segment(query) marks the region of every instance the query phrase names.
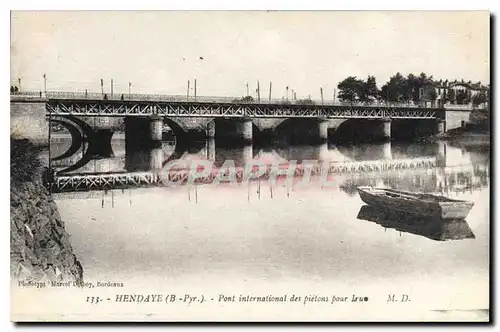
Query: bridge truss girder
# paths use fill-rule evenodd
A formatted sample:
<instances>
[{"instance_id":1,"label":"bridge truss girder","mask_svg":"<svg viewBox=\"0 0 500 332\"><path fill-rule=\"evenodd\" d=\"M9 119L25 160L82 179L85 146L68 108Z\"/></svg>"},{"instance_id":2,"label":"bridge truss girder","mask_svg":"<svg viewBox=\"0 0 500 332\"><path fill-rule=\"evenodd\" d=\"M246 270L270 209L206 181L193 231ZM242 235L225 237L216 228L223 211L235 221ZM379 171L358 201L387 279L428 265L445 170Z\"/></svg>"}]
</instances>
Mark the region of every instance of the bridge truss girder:
<instances>
[{"instance_id":1,"label":"bridge truss girder","mask_svg":"<svg viewBox=\"0 0 500 332\"><path fill-rule=\"evenodd\" d=\"M444 110L433 108L364 106L316 105L301 105L249 104L166 102L153 102L82 100L58 100L50 99L46 104L46 110L49 115L100 116L146 116L155 115L177 117L209 117L240 118L244 117L257 118L319 118L332 119L345 118L378 119L388 118L401 119L431 119L444 118Z\"/></svg>"}]
</instances>

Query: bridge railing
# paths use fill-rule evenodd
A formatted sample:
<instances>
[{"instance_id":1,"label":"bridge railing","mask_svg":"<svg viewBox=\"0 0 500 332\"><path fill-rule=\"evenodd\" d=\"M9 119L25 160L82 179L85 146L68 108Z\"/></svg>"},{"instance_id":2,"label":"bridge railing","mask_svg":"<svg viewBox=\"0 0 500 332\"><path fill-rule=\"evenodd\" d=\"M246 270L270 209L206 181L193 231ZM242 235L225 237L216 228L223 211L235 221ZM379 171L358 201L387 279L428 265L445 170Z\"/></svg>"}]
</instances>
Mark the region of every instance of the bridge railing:
<instances>
[{"instance_id":1,"label":"bridge railing","mask_svg":"<svg viewBox=\"0 0 500 332\"><path fill-rule=\"evenodd\" d=\"M174 95L152 94L108 94L80 92L52 91L47 91L45 94L39 91L24 91L20 92L15 92L11 93L11 97L17 97L57 99L66 99L71 100L78 99L101 100L111 100L165 102L197 102L201 103L256 104L295 105L341 106L389 107L420 108L433 108L433 105L424 103L395 103L382 101L366 102L343 102L336 100L309 100L279 99L275 98L270 100L262 98L260 100L238 97L216 96L198 96ZM480 106L445 104L444 109L465 109L484 108L484 104Z\"/></svg>"}]
</instances>

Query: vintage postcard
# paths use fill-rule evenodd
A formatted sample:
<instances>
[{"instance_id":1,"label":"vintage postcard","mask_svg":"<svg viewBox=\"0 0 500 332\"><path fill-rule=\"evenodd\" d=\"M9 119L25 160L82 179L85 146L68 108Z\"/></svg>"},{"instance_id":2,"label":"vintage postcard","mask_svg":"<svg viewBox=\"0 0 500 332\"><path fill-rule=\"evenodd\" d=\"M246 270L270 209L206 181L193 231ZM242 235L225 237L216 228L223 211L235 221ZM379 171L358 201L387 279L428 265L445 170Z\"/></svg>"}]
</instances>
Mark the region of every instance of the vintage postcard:
<instances>
[{"instance_id":1,"label":"vintage postcard","mask_svg":"<svg viewBox=\"0 0 500 332\"><path fill-rule=\"evenodd\" d=\"M486 322L490 320L490 13L486 11L101 11L11 11L10 143L11 147L10 217L11 321L116 321L175 322L179 321L298 322L416 322L437 321Z\"/></svg>"}]
</instances>

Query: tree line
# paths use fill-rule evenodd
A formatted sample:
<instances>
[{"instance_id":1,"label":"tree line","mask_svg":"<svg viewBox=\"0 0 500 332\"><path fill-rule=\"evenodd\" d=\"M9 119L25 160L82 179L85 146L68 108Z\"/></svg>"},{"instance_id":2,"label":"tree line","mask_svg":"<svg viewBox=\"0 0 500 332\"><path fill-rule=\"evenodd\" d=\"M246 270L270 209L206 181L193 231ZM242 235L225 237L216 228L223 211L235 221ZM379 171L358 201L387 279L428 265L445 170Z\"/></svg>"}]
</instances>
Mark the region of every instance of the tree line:
<instances>
[{"instance_id":1,"label":"tree line","mask_svg":"<svg viewBox=\"0 0 500 332\"><path fill-rule=\"evenodd\" d=\"M360 79L354 76L349 76L338 84L339 91L338 96L339 100L343 102L355 102L370 103L383 101L390 103L417 103L423 101L435 101L438 97L435 86L442 86L442 81L436 82L431 75L423 73L417 76L413 74L409 74L405 77L399 72L394 75L379 89L376 80L374 76L368 76L366 80ZM487 93L482 90L473 96L470 89L462 89L456 90L448 88L443 97L443 103L466 104L471 103L478 105L486 102L489 97Z\"/></svg>"}]
</instances>

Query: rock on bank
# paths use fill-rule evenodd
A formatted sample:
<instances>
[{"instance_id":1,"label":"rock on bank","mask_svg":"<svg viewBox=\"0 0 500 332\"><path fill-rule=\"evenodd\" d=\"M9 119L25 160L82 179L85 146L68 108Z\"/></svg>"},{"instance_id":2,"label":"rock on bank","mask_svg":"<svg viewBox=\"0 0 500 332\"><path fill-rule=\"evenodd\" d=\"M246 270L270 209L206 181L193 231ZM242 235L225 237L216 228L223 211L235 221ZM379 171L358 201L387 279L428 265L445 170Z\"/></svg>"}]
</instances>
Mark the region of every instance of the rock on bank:
<instances>
[{"instance_id":1,"label":"rock on bank","mask_svg":"<svg viewBox=\"0 0 500 332\"><path fill-rule=\"evenodd\" d=\"M83 268L74 254L69 239L69 235L65 230L64 223L61 219L56 205L47 189L43 186L37 148L26 140L11 140L11 189L10 193L11 213L11 256L11 276L18 280L28 280L37 281L41 280L60 281L83 281Z\"/></svg>"}]
</instances>

